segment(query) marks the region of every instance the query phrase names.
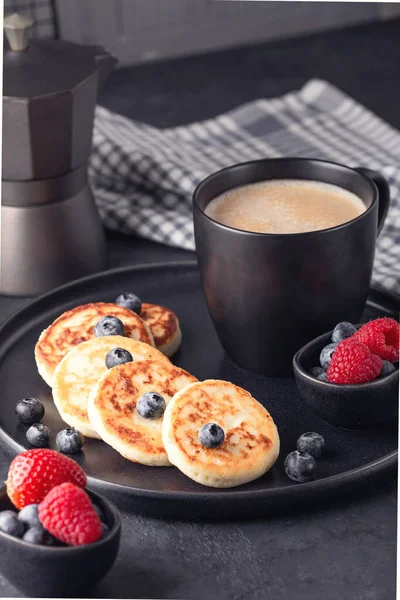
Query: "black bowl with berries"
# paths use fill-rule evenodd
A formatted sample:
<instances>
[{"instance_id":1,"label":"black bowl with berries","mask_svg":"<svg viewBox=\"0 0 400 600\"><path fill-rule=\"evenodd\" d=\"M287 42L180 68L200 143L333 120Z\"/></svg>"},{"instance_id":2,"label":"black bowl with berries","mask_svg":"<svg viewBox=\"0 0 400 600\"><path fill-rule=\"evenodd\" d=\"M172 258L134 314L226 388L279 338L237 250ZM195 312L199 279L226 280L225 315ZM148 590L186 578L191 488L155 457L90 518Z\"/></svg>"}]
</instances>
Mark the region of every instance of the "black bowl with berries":
<instances>
[{"instance_id":1,"label":"black bowl with berries","mask_svg":"<svg viewBox=\"0 0 400 600\"><path fill-rule=\"evenodd\" d=\"M120 543L121 523L118 511L112 503L96 493L67 481L51 489L41 502L26 504L18 509L15 505L15 497L20 502L28 497L15 488L12 492L4 486L0 489L0 551L1 555L0 568L2 575L13 585L27 596L46 597L73 597L101 580L111 568L116 558ZM56 512L61 500L69 507L75 503L75 519L77 513L82 520L79 531L75 529L73 535L75 539L61 540L58 532L61 520L64 527L66 521ZM25 493L37 493L36 486Z\"/></svg>"},{"instance_id":2,"label":"black bowl with berries","mask_svg":"<svg viewBox=\"0 0 400 600\"><path fill-rule=\"evenodd\" d=\"M344 429L357 430L375 429L397 418L398 410L399 370L398 366L399 350L399 324L393 319L381 318L362 325L354 325L352 330L349 323L340 324L332 331L318 337L301 348L294 357L293 362L294 375L301 397L317 415L329 423Z\"/></svg>"}]
</instances>

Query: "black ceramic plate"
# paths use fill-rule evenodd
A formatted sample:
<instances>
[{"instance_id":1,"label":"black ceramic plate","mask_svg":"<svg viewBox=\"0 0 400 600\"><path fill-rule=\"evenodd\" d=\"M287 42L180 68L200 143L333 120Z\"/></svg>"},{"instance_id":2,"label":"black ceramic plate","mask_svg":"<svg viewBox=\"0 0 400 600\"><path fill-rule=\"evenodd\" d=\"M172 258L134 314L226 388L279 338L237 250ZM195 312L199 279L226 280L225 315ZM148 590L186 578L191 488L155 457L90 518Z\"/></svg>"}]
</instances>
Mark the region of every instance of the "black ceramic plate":
<instances>
[{"instance_id":1,"label":"black ceramic plate","mask_svg":"<svg viewBox=\"0 0 400 600\"><path fill-rule=\"evenodd\" d=\"M197 268L195 262L139 266L111 271L77 281L39 298L12 316L0 329L0 423L2 440L16 453L26 446L25 427L17 424L14 409L17 400L27 396L36 396L45 404L46 412L43 422L50 427L54 439L57 432L65 426L54 407L50 390L37 373L33 350L40 332L65 310L90 301L113 301L120 292L132 290L147 302L163 304L175 310L180 320L183 333L183 345L172 361L201 379L212 378L227 379L247 389L268 408L277 424L281 439L281 455L272 470L256 481L237 488L222 490L204 487L191 481L174 468L153 468L130 463L101 441L87 439L82 454L77 459L90 477L90 486L113 498L121 506L147 514L180 518L209 518L244 517L270 513L275 508L285 508L295 511L302 502L311 503L371 481L378 476L395 470L397 461L397 423L375 431L353 432L340 430L319 419L300 399L293 379L270 379L252 375L235 367L225 355L217 338L204 301ZM327 457L319 462L318 480L305 484L297 484L288 479L282 469L285 455L295 449L297 437L305 431L317 431L326 438ZM371 289L363 320L383 316L398 316L399 300L393 296Z\"/></svg>"}]
</instances>

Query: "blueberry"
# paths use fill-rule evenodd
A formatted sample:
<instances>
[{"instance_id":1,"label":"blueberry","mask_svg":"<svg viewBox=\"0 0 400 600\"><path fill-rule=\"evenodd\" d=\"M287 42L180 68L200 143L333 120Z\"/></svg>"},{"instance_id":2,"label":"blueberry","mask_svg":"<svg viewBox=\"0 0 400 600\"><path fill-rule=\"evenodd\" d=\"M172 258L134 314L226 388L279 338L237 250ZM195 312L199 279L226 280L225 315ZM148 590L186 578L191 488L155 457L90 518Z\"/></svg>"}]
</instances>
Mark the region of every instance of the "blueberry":
<instances>
[{"instance_id":1,"label":"blueberry","mask_svg":"<svg viewBox=\"0 0 400 600\"><path fill-rule=\"evenodd\" d=\"M201 428L198 435L199 440L202 445L208 448L216 448L220 446L224 442L225 436L224 430L217 424L213 423L208 423Z\"/></svg>"},{"instance_id":2,"label":"blueberry","mask_svg":"<svg viewBox=\"0 0 400 600\"><path fill-rule=\"evenodd\" d=\"M68 427L57 434L56 439L56 445L59 451L66 454L71 454L76 453L80 451L84 443L84 437L81 432L72 427Z\"/></svg>"},{"instance_id":3,"label":"blueberry","mask_svg":"<svg viewBox=\"0 0 400 600\"><path fill-rule=\"evenodd\" d=\"M18 519L18 517L16 513L10 510L6 510L0 513L0 531L1 531L15 537L21 538L24 535L25 529L24 523Z\"/></svg>"},{"instance_id":4,"label":"blueberry","mask_svg":"<svg viewBox=\"0 0 400 600\"><path fill-rule=\"evenodd\" d=\"M100 337L112 335L118 335L123 336L125 329L124 325L122 321L116 317L107 315L109 316L105 316L95 325L94 330L96 337Z\"/></svg>"},{"instance_id":5,"label":"blueberry","mask_svg":"<svg viewBox=\"0 0 400 600\"><path fill-rule=\"evenodd\" d=\"M45 413L45 410L43 405L40 401L35 398L25 398L16 404L15 412L19 420L23 423L27 425L32 425L33 423L37 423L41 421Z\"/></svg>"},{"instance_id":6,"label":"blueberry","mask_svg":"<svg viewBox=\"0 0 400 600\"><path fill-rule=\"evenodd\" d=\"M312 367L309 372L309 373L312 377L316 378L323 373L325 373L325 372L323 368L319 366L315 366L317 367Z\"/></svg>"},{"instance_id":7,"label":"blueberry","mask_svg":"<svg viewBox=\"0 0 400 600\"><path fill-rule=\"evenodd\" d=\"M327 381L327 374L324 370L320 375L318 375L317 379L321 381Z\"/></svg>"},{"instance_id":8,"label":"blueberry","mask_svg":"<svg viewBox=\"0 0 400 600\"><path fill-rule=\"evenodd\" d=\"M139 297L134 294L135 293L130 292L126 292L119 295L114 303L125 308L129 309L139 315L140 315L142 307L142 303Z\"/></svg>"},{"instance_id":9,"label":"blueberry","mask_svg":"<svg viewBox=\"0 0 400 600\"><path fill-rule=\"evenodd\" d=\"M43 526L40 525L29 528L23 536L23 540L30 543L40 545L45 545L46 533Z\"/></svg>"},{"instance_id":10,"label":"blueberry","mask_svg":"<svg viewBox=\"0 0 400 600\"><path fill-rule=\"evenodd\" d=\"M302 483L310 481L314 478L316 467L316 460L309 454L300 452L296 450L287 455L284 464L284 468L286 473L289 478L297 482Z\"/></svg>"},{"instance_id":11,"label":"blueberry","mask_svg":"<svg viewBox=\"0 0 400 600\"><path fill-rule=\"evenodd\" d=\"M18 514L18 519L23 522L26 526L31 527L36 527L40 525L38 514L38 504L29 504L22 508Z\"/></svg>"},{"instance_id":12,"label":"blueberry","mask_svg":"<svg viewBox=\"0 0 400 600\"><path fill-rule=\"evenodd\" d=\"M322 456L324 450L325 444L324 438L320 434L313 432L307 432L300 436L297 442L297 450L302 453L305 453L310 455L316 459Z\"/></svg>"},{"instance_id":13,"label":"blueberry","mask_svg":"<svg viewBox=\"0 0 400 600\"><path fill-rule=\"evenodd\" d=\"M340 342L334 342L336 343L331 343L324 347L321 352L320 357L320 361L321 367L325 370L327 370L331 361L333 353L334 353L339 343Z\"/></svg>"},{"instance_id":14,"label":"blueberry","mask_svg":"<svg viewBox=\"0 0 400 600\"><path fill-rule=\"evenodd\" d=\"M130 352L122 348L114 348L107 353L105 360L106 367L109 369L118 365L133 361L133 358Z\"/></svg>"},{"instance_id":15,"label":"blueberry","mask_svg":"<svg viewBox=\"0 0 400 600\"><path fill-rule=\"evenodd\" d=\"M352 323L348 322L342 322L337 324L333 331L332 336L332 342L340 342L350 337L356 333L357 329Z\"/></svg>"},{"instance_id":16,"label":"blueberry","mask_svg":"<svg viewBox=\"0 0 400 600\"><path fill-rule=\"evenodd\" d=\"M382 368L378 378L382 378L387 376L395 372L395 366L390 361L384 360L382 362Z\"/></svg>"},{"instance_id":17,"label":"blueberry","mask_svg":"<svg viewBox=\"0 0 400 600\"><path fill-rule=\"evenodd\" d=\"M47 447L49 444L50 431L48 427L41 423L35 423L27 430L26 435L27 441L32 445L36 447Z\"/></svg>"},{"instance_id":18,"label":"blueberry","mask_svg":"<svg viewBox=\"0 0 400 600\"><path fill-rule=\"evenodd\" d=\"M44 542L45 545L50 546L67 546L63 542L51 534L49 532L45 531Z\"/></svg>"},{"instance_id":19,"label":"blueberry","mask_svg":"<svg viewBox=\"0 0 400 600\"><path fill-rule=\"evenodd\" d=\"M166 408L166 403L164 399L161 395L156 392L149 391L143 394L139 399L136 407L137 411L142 417L152 419L156 419L160 418L163 414Z\"/></svg>"}]
</instances>

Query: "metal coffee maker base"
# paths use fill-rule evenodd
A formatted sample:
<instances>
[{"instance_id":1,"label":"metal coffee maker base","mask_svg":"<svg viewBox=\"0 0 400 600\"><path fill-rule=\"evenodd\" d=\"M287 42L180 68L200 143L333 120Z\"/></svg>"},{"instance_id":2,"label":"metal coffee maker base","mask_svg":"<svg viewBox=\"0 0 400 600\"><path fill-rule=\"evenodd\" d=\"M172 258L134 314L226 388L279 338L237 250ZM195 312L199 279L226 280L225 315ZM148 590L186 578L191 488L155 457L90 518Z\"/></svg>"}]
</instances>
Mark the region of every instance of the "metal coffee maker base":
<instances>
[{"instance_id":1,"label":"metal coffee maker base","mask_svg":"<svg viewBox=\"0 0 400 600\"><path fill-rule=\"evenodd\" d=\"M86 165L62 177L40 181L2 181L2 192L0 254L0 294L27 296L40 294L69 281L104 269L106 265L106 255L104 231L89 187L86 180Z\"/></svg>"}]
</instances>

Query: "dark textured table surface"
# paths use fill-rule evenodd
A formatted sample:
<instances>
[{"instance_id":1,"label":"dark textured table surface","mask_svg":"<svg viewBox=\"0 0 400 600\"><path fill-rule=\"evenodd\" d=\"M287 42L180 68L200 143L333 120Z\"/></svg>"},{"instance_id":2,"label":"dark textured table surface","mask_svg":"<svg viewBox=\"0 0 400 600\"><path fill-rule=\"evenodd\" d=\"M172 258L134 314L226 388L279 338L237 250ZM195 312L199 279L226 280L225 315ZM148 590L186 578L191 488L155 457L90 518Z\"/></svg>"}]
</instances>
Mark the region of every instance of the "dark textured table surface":
<instances>
[{"instance_id":1,"label":"dark textured table surface","mask_svg":"<svg viewBox=\"0 0 400 600\"><path fill-rule=\"evenodd\" d=\"M217 523L188 523L164 521L123 514L123 530L120 554L113 569L100 584L87 592L87 597L108 598L140 598L262 600L390 600L395 598L397 485L394 477L352 496L298 513L295 506L292 515L247 522ZM400 128L398 65L400 61L400 20L291 40L118 71L111 78L100 99L104 105L130 117L160 126L171 126L209 117L257 97L272 97L300 87L310 77L319 77L334 83L394 126ZM193 258L192 253L114 234L108 234L109 267L149 262ZM0 319L4 319L27 299L0 298ZM0 576L0 595L13 597L21 595ZM9 458L3 448L0 454L0 477L5 478Z\"/></svg>"}]
</instances>

